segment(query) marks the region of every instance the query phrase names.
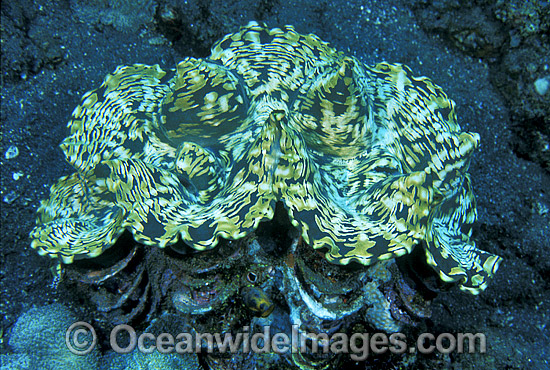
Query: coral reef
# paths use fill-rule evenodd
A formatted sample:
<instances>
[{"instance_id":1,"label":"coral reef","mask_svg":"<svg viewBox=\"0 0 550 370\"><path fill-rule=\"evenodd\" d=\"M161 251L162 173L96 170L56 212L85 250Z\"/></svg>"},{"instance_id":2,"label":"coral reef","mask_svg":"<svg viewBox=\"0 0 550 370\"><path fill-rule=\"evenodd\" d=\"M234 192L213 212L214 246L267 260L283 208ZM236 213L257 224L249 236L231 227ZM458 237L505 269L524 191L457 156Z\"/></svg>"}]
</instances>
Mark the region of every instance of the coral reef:
<instances>
[{"instance_id":1,"label":"coral reef","mask_svg":"<svg viewBox=\"0 0 550 370\"><path fill-rule=\"evenodd\" d=\"M141 370L145 369L156 370L178 370L182 369L191 370L202 370L203 368L198 362L194 354L189 355L169 354L164 354L157 351L147 354L136 350L127 354L113 354L109 356L106 356L107 364L105 368L107 370Z\"/></svg>"},{"instance_id":2,"label":"coral reef","mask_svg":"<svg viewBox=\"0 0 550 370\"><path fill-rule=\"evenodd\" d=\"M71 369L78 370L96 370L98 365L98 352L94 350L84 356L73 354L67 347L65 336L67 329L74 323L78 321L72 312L59 303L31 309L20 316L10 334L9 345L13 350L13 354L2 355L2 370L42 369L47 370ZM91 340L91 338L80 338L80 340Z\"/></svg>"},{"instance_id":3,"label":"coral reef","mask_svg":"<svg viewBox=\"0 0 550 370\"><path fill-rule=\"evenodd\" d=\"M216 333L235 335L246 329L250 336L263 332L268 325L272 334L282 333L289 337L302 337L309 341L320 335L332 336L339 333L347 333L355 323L392 333L426 317L418 314L428 303L420 292L409 291L407 296L399 293L405 277L392 260L379 262L365 271L361 269L346 270L342 267L330 263L304 243L280 209L274 217L282 223L274 225L279 230L287 230L289 234L274 244L265 223L251 236L237 241L225 241L219 248L197 254L181 246L168 247L164 250L157 248L128 248L128 256L122 256L112 267L92 268L84 262L93 261L97 267L102 259L112 260L114 255L108 254L64 266L65 279L61 284L81 297L88 297L90 305L96 306L95 322L99 323L108 332L116 322L137 324L151 322L143 331L153 333ZM337 354L311 353L278 355L270 350L270 354L245 352L239 345L229 357L220 341L212 350L206 343L199 343L201 358L213 368L244 368L253 364L273 365L276 369L286 363L291 368L320 363L336 365L343 358ZM119 359L112 359L117 366L133 361L155 364L161 359L154 356L126 355ZM331 340L319 343L319 349L332 344ZM416 306L406 305L406 298L415 300ZM165 361L176 361L170 355ZM194 361L188 355L184 361ZM121 250L119 243L113 250ZM133 245L127 237L125 242Z\"/></svg>"}]
</instances>

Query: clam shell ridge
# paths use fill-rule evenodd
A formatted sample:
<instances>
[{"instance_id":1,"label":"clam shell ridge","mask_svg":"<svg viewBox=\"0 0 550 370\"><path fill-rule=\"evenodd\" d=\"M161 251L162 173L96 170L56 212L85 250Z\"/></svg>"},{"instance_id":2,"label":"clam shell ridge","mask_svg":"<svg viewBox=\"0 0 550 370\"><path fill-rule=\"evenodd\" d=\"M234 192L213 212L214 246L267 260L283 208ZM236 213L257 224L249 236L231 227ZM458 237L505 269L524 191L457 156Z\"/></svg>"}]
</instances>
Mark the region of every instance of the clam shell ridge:
<instances>
[{"instance_id":1,"label":"clam shell ridge","mask_svg":"<svg viewBox=\"0 0 550 370\"><path fill-rule=\"evenodd\" d=\"M272 219L277 200L283 203L294 226L300 229L304 240L314 248L324 250L329 261L343 265L355 261L365 265L409 253L416 244L423 242L428 262L445 281L458 281L461 288L475 294L484 289L500 263L500 257L478 249L471 239L471 226L476 218L475 200L467 171L471 156L479 144L479 135L459 130L453 103L440 88L424 77L414 77L405 65L382 63L370 67L330 47L314 35L301 35L291 27L271 29L253 22L213 45L211 56L204 59L186 58L172 70L141 64L119 67L96 89L85 94L69 123L70 134L60 146L76 173L59 179L39 208L37 225L31 233L32 245L38 252L71 263L74 258L95 257L111 246L126 228L139 243L164 247L180 239L197 250L213 249L219 238L238 239L253 231L261 221Z\"/></svg>"}]
</instances>

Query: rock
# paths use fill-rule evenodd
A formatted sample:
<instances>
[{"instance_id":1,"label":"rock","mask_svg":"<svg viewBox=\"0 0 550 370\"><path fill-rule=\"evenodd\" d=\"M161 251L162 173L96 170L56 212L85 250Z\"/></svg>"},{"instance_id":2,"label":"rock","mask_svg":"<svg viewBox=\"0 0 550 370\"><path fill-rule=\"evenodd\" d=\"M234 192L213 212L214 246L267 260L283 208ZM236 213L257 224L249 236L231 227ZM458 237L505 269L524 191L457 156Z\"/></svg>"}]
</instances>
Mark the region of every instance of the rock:
<instances>
[{"instance_id":1,"label":"rock","mask_svg":"<svg viewBox=\"0 0 550 370\"><path fill-rule=\"evenodd\" d=\"M536 91L540 96L545 95L550 87L550 77L548 76L546 77L537 79L534 83L534 86Z\"/></svg>"}]
</instances>

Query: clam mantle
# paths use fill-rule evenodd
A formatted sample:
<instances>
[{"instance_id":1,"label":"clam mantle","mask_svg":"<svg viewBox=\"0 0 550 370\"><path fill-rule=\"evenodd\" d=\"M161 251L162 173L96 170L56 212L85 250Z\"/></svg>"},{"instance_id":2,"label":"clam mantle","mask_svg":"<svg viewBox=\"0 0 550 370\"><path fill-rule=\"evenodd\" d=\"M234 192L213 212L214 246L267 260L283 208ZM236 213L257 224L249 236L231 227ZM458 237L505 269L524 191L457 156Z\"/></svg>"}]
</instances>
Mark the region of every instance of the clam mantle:
<instances>
[{"instance_id":1,"label":"clam mantle","mask_svg":"<svg viewBox=\"0 0 550 370\"><path fill-rule=\"evenodd\" d=\"M271 29L253 22L215 44L210 56L204 59L186 58L172 71L141 64L118 67L97 90L86 93L69 123L70 134L60 146L76 172L60 179L51 189L50 198L41 204L37 225L31 233L32 246L42 254L72 262L74 258L95 257L114 244L124 229L129 230L140 244L164 247L181 239L197 251L216 247L219 238L238 239L253 231L261 221L272 219L276 202L281 202L306 243L325 252L326 259L339 265L355 261L365 265L407 254L422 241L428 262L444 281L458 281L461 288L475 294L484 289L500 263L500 257L478 249L471 239L471 227L477 216L468 170L470 158L480 142L477 134L460 131L453 103L440 88L424 77L416 78L404 65L381 63L370 67L336 50L314 35L301 35L289 26Z\"/></svg>"}]
</instances>

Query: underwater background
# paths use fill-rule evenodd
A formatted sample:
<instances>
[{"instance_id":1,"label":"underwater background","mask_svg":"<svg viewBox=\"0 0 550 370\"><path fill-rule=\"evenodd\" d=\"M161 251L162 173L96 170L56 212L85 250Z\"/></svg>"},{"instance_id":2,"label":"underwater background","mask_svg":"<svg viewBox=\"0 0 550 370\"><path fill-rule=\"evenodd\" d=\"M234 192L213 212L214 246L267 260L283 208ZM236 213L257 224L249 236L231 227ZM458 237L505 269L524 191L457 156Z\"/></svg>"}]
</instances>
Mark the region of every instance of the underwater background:
<instances>
[{"instance_id":1,"label":"underwater background","mask_svg":"<svg viewBox=\"0 0 550 370\"><path fill-rule=\"evenodd\" d=\"M487 354L409 354L405 356L373 355L361 363L348 363L359 369L394 368L488 369L544 369L549 367L550 241L550 4L546 1L265 1L116 1L65 1L3 1L1 11L1 76L2 80L0 142L1 179L0 292L0 369L48 368L95 369L246 368L277 366L274 359L214 363L211 359L182 359L176 356L101 353L97 351L82 357L69 357L63 347L65 329L76 320L95 320L94 307L82 293L82 287L62 281L55 287L52 260L40 256L30 246L29 233L35 224L36 210L58 178L73 172L58 145L68 135L66 123L85 92L98 87L106 75L120 65L158 64L164 69L172 68L186 56L206 57L215 41L253 20L265 22L270 28L288 24L303 34L313 33L335 48L369 65L383 61L407 64L417 76L428 76L455 101L458 120L463 130L480 133L481 143L469 166L479 214L473 236L479 248L504 257L487 290L476 296L460 292L456 286L441 290L431 303L431 317L422 321L422 331L437 333L485 333L487 340ZM156 315L161 327L175 318L159 310Z\"/></svg>"}]
</instances>

